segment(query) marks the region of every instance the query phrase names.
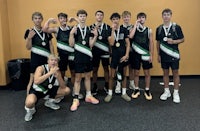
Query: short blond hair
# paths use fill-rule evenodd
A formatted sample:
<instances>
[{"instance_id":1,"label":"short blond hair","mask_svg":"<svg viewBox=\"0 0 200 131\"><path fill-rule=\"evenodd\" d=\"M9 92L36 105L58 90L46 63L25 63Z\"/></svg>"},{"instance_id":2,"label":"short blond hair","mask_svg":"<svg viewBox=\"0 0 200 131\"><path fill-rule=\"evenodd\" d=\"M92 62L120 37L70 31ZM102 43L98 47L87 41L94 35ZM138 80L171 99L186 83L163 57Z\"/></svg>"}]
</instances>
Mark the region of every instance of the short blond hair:
<instances>
[{"instance_id":1,"label":"short blond hair","mask_svg":"<svg viewBox=\"0 0 200 131\"><path fill-rule=\"evenodd\" d=\"M123 11L122 16L123 17L129 15L131 16L131 12L127 11Z\"/></svg>"},{"instance_id":2,"label":"short blond hair","mask_svg":"<svg viewBox=\"0 0 200 131\"><path fill-rule=\"evenodd\" d=\"M50 54L48 57L48 61L50 59L57 59L58 62L60 59L57 55L53 54Z\"/></svg>"}]
</instances>

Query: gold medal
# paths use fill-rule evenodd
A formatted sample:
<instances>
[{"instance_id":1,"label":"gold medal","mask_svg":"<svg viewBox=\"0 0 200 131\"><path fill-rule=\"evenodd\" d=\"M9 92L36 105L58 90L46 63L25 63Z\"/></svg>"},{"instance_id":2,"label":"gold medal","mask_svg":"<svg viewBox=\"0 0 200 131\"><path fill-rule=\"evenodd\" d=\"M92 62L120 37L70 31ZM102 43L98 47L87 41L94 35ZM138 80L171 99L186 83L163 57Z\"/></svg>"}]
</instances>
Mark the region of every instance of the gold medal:
<instances>
[{"instance_id":1,"label":"gold medal","mask_svg":"<svg viewBox=\"0 0 200 131\"><path fill-rule=\"evenodd\" d=\"M118 41L116 44L116 47L119 47L120 45L120 43Z\"/></svg>"}]
</instances>

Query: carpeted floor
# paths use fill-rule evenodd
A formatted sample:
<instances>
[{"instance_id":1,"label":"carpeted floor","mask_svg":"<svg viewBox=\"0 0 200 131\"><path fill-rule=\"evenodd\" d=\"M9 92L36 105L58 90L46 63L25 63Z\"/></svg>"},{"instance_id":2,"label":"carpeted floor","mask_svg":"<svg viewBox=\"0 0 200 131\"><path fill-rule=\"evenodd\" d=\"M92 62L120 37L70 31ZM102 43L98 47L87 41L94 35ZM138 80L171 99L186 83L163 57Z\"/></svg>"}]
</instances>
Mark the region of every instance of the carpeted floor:
<instances>
[{"instance_id":1,"label":"carpeted floor","mask_svg":"<svg viewBox=\"0 0 200 131\"><path fill-rule=\"evenodd\" d=\"M153 95L153 100L149 101L145 100L143 93L139 98L131 101L132 102L127 102L122 99L120 95L114 95L113 100L109 103L105 103L103 100L106 95L102 90L97 96L100 101L100 105L93 105L86 103L82 100L79 108L76 112L72 112L69 110L72 100L71 96L65 97L65 99L60 103L61 109L56 111L49 109L44 106L44 100L40 100L36 107L37 111L33 119L29 122L25 122L24 119L25 112L24 107L24 103L26 91L24 90L20 91L16 91L9 89L4 90L0 90L0 131L30 131L34 130L41 131L200 131L200 86L199 88L200 81L200 77L182 77L181 80L181 89L180 93L181 99L181 103L177 104L173 103L171 97L165 102L158 99L163 90L162 86L158 83L163 80L160 78L152 78L151 87L151 91ZM140 81L141 88L145 87L144 86L144 80L143 77ZM103 81L101 80L98 85L103 87ZM131 95L131 90L128 90L128 94Z\"/></svg>"}]
</instances>

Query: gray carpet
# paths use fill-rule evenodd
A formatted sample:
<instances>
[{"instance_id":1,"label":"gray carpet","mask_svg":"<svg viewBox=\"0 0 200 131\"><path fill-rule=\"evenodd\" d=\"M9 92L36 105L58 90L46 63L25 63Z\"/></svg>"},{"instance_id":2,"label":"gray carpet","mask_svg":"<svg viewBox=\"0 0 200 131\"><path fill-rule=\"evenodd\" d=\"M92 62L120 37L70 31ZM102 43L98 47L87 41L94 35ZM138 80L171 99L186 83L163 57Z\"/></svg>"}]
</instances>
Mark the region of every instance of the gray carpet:
<instances>
[{"instance_id":1,"label":"gray carpet","mask_svg":"<svg viewBox=\"0 0 200 131\"><path fill-rule=\"evenodd\" d=\"M25 90L19 91L15 91L10 89L4 90L0 90L0 98L1 102L0 109L0 131L30 131L34 130L41 131L100 131L167 131L200 131L200 89L199 85L200 79L199 77L182 77L181 80L181 89L180 93L181 99L181 103L177 104L173 103L171 98L164 102L158 99L163 90L162 86L158 83L163 80L160 78L152 78L151 87L151 91L153 95L153 101L146 101L143 94L137 99L130 102L126 102L118 95L114 95L113 100L109 103L105 103L103 100L106 94L102 91L97 96L100 100L100 105L92 105L81 101L81 104L79 108L76 112L71 112L69 109L71 104L72 98L69 96L67 97L60 103L61 109L57 111L52 110L44 106L44 100L40 100L36 107L37 111L33 119L29 122L25 122L24 119L25 112L24 109L24 103L26 91ZM143 77L140 82L141 87L145 86ZM102 79L98 85L103 85ZM132 91L128 90L128 94L130 95Z\"/></svg>"}]
</instances>

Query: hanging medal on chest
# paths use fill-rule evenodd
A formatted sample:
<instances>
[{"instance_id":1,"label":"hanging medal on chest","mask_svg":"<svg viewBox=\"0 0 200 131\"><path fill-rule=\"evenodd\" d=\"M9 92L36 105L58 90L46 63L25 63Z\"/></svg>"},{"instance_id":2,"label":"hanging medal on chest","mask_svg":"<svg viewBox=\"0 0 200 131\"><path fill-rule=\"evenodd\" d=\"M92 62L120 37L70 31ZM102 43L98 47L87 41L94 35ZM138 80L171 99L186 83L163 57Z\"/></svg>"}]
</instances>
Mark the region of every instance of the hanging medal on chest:
<instances>
[{"instance_id":1,"label":"hanging medal on chest","mask_svg":"<svg viewBox=\"0 0 200 131\"><path fill-rule=\"evenodd\" d=\"M81 29L80 24L78 24L78 27L80 31L82 39L82 44L85 45L86 45L87 41L86 43L85 39L87 31L87 27L85 25L83 31L82 28Z\"/></svg>"},{"instance_id":2,"label":"hanging medal on chest","mask_svg":"<svg viewBox=\"0 0 200 131\"><path fill-rule=\"evenodd\" d=\"M48 79L49 81L48 87L50 90L53 86L53 83L52 82L54 78L54 77L53 73ZM47 66L49 65L45 65L46 68L48 72L50 71L49 67Z\"/></svg>"},{"instance_id":3,"label":"hanging medal on chest","mask_svg":"<svg viewBox=\"0 0 200 131\"><path fill-rule=\"evenodd\" d=\"M45 33L43 31L43 36L39 33L35 26L34 25L34 29L35 31L42 41L41 45L42 43L42 46L46 46L45 37Z\"/></svg>"},{"instance_id":4,"label":"hanging medal on chest","mask_svg":"<svg viewBox=\"0 0 200 131\"><path fill-rule=\"evenodd\" d=\"M163 41L166 41L167 43L168 37L169 33L170 35L169 31L171 27L172 23L170 23L170 25L168 27L164 26L163 27L165 35L165 38L164 36Z\"/></svg>"},{"instance_id":5,"label":"hanging medal on chest","mask_svg":"<svg viewBox=\"0 0 200 131\"><path fill-rule=\"evenodd\" d=\"M98 33L99 33L98 39L101 40L103 39L102 35L103 27L104 23L102 23L100 29L98 29Z\"/></svg>"},{"instance_id":6,"label":"hanging medal on chest","mask_svg":"<svg viewBox=\"0 0 200 131\"><path fill-rule=\"evenodd\" d=\"M44 46L46 46L46 42L43 41L42 44Z\"/></svg>"},{"instance_id":7,"label":"hanging medal on chest","mask_svg":"<svg viewBox=\"0 0 200 131\"><path fill-rule=\"evenodd\" d=\"M49 84L48 87L50 89L54 86L51 84Z\"/></svg>"},{"instance_id":8,"label":"hanging medal on chest","mask_svg":"<svg viewBox=\"0 0 200 131\"><path fill-rule=\"evenodd\" d=\"M120 27L119 29L118 27L117 34L114 32L114 35L116 42L115 46L118 47L120 47L120 43L118 42L119 38Z\"/></svg>"}]
</instances>

